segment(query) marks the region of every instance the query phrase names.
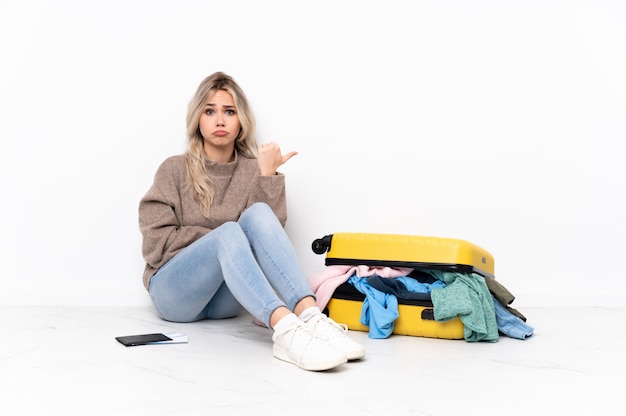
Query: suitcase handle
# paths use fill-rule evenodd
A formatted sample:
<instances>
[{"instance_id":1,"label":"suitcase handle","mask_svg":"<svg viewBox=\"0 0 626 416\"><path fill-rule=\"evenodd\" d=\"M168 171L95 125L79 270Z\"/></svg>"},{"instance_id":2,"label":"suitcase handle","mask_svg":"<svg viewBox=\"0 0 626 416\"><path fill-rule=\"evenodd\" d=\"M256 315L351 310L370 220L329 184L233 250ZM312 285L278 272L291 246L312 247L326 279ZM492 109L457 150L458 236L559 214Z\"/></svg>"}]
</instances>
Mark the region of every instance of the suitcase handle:
<instances>
[{"instance_id":1,"label":"suitcase handle","mask_svg":"<svg viewBox=\"0 0 626 416\"><path fill-rule=\"evenodd\" d=\"M434 311L433 309L425 308L427 309L423 309L421 313L421 319L424 320L435 320L434 315Z\"/></svg>"},{"instance_id":2,"label":"suitcase handle","mask_svg":"<svg viewBox=\"0 0 626 416\"><path fill-rule=\"evenodd\" d=\"M330 234L318 239L314 240L312 244L312 249L315 254L321 255L330 250L331 242L332 238L332 234Z\"/></svg>"}]
</instances>

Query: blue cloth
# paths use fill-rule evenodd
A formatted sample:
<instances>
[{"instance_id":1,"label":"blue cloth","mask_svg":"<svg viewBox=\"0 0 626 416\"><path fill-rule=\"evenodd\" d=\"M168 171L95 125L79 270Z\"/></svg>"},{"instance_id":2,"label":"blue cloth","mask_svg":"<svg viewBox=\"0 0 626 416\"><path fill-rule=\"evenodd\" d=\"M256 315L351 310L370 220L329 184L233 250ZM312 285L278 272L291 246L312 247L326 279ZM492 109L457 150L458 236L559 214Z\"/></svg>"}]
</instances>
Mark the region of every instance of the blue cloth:
<instances>
[{"instance_id":1,"label":"blue cloth","mask_svg":"<svg viewBox=\"0 0 626 416\"><path fill-rule=\"evenodd\" d=\"M424 283L420 282L415 279L408 277L401 277L397 279L404 283L407 290L413 292L427 293L431 293L434 288L441 288L447 286L442 280L437 280L431 283Z\"/></svg>"},{"instance_id":2,"label":"blue cloth","mask_svg":"<svg viewBox=\"0 0 626 416\"><path fill-rule=\"evenodd\" d=\"M523 340L533 335L535 329L521 319L513 314L504 307L497 299L493 298L494 305L496 316L496 320L499 331L510 337Z\"/></svg>"},{"instance_id":3,"label":"blue cloth","mask_svg":"<svg viewBox=\"0 0 626 416\"><path fill-rule=\"evenodd\" d=\"M386 338L390 336L393 331L394 326L394 322L398 317L398 304L397 297L389 293L385 293L372 287L365 278L360 278L356 276L352 276L348 280L357 290L365 295L361 311L360 322L369 327L368 337L376 339Z\"/></svg>"}]
</instances>

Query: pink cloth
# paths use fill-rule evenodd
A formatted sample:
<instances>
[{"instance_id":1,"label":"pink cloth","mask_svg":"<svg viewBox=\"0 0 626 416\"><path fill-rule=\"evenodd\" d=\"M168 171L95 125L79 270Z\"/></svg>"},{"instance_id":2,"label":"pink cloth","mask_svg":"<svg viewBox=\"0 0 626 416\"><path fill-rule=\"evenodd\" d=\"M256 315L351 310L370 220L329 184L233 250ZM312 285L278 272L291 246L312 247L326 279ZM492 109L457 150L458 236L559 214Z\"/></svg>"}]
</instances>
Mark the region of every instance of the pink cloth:
<instances>
[{"instance_id":1,"label":"pink cloth","mask_svg":"<svg viewBox=\"0 0 626 416\"><path fill-rule=\"evenodd\" d=\"M415 269L410 268L374 267L362 265L358 266L342 265L332 265L319 272L309 276L308 281L317 298L316 302L320 310L324 310L332 295L337 287L348 280L354 273L358 277L365 277L375 275L388 278L406 276Z\"/></svg>"}]
</instances>

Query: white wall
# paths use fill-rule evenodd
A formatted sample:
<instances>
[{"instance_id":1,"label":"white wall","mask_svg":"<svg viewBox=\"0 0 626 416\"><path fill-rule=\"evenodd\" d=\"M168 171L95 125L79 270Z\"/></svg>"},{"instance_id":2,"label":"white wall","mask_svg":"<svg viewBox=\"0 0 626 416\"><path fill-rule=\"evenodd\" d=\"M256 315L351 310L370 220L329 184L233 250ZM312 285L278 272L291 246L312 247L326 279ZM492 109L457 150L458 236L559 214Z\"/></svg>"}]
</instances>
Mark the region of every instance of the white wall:
<instances>
[{"instance_id":1,"label":"white wall","mask_svg":"<svg viewBox=\"0 0 626 416\"><path fill-rule=\"evenodd\" d=\"M306 1L35 1L1 0L0 5L0 175L2 234L0 241L0 304L147 305L150 301L141 284L142 263L136 210L140 198L150 185L156 167L167 156L184 151L184 121L186 106L200 80L218 69L232 74L248 94L257 115L260 141L277 140L284 149L301 152L281 170L287 174L290 217L287 228L307 274L323 268L323 257L311 253L311 241L328 233L350 231L432 235L465 239L489 249L496 259L496 277L517 296L516 306L576 305L621 306L626 295L624 199L626 118L626 6L620 1Z\"/></svg>"}]
</instances>

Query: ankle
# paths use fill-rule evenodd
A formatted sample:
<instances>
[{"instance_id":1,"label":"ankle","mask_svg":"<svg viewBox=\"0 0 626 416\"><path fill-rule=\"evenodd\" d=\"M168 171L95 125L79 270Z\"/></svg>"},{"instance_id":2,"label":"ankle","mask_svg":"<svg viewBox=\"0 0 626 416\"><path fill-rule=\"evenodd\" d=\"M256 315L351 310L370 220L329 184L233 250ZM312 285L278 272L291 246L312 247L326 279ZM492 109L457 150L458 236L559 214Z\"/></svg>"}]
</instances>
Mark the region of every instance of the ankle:
<instances>
[{"instance_id":1,"label":"ankle","mask_svg":"<svg viewBox=\"0 0 626 416\"><path fill-rule=\"evenodd\" d=\"M322 313L318 306L311 306L302 311L298 316L299 319L305 322L309 320L312 317L316 315L321 315Z\"/></svg>"},{"instance_id":2,"label":"ankle","mask_svg":"<svg viewBox=\"0 0 626 416\"><path fill-rule=\"evenodd\" d=\"M295 314L291 313L281 318L274 326L273 329L276 334L280 334L284 333L295 324L297 324L301 322L299 318Z\"/></svg>"}]
</instances>

